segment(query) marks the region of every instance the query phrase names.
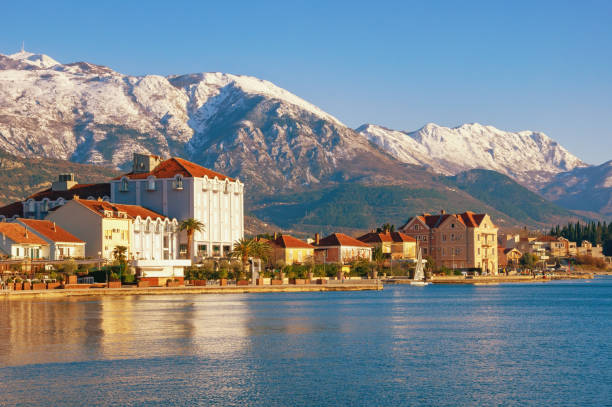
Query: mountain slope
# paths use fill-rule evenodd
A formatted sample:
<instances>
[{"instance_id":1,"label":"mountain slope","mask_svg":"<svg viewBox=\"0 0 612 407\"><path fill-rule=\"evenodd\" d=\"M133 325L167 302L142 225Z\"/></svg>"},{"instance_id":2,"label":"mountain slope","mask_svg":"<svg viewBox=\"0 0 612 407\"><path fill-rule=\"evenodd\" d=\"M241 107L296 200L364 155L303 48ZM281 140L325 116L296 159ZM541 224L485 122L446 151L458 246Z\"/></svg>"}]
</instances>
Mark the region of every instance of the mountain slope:
<instances>
[{"instance_id":1,"label":"mountain slope","mask_svg":"<svg viewBox=\"0 0 612 407\"><path fill-rule=\"evenodd\" d=\"M133 152L146 152L164 156L177 155L241 179L254 191L265 193L349 180L369 182L394 182L408 177L403 165L375 147L361 136L324 111L269 82L250 77L216 73L209 73L164 77L152 75L141 77L123 75L108 68L87 63L57 64L45 55L20 55L24 57L4 56L0 59L0 147L13 154L31 157L48 157L127 169ZM47 62L36 65L29 60Z\"/></svg>"},{"instance_id":2,"label":"mountain slope","mask_svg":"<svg viewBox=\"0 0 612 407\"><path fill-rule=\"evenodd\" d=\"M52 181L56 181L59 174L66 173L74 173L76 180L80 183L91 183L104 182L118 174L116 170L110 168L79 164L53 159L30 159L25 161L21 158L12 155L0 150L0 206L20 200L34 193L50 187Z\"/></svg>"},{"instance_id":3,"label":"mountain slope","mask_svg":"<svg viewBox=\"0 0 612 407\"><path fill-rule=\"evenodd\" d=\"M477 123L467 124L453 128L443 127L431 123L414 132L403 132L369 124L364 125L355 130L402 162L426 166L443 175L454 175L462 171L477 168L490 169L509 176L534 190L550 180L555 174L587 165L543 133L527 131L515 133L502 131L490 126L484 126Z\"/></svg>"},{"instance_id":4,"label":"mountain slope","mask_svg":"<svg viewBox=\"0 0 612 407\"><path fill-rule=\"evenodd\" d=\"M556 219L562 220L583 218L546 200L539 195L518 184L508 176L489 170L476 169L463 172L447 178L448 183L457 187L479 200L488 204L509 217L529 225L554 223Z\"/></svg>"},{"instance_id":5,"label":"mountain slope","mask_svg":"<svg viewBox=\"0 0 612 407\"><path fill-rule=\"evenodd\" d=\"M569 209L584 211L595 212L603 215L608 218L612 218L612 160L600 165L584 168L577 168L569 172L561 173L554 177L552 181L541 189L543 196L559 205Z\"/></svg>"}]
</instances>

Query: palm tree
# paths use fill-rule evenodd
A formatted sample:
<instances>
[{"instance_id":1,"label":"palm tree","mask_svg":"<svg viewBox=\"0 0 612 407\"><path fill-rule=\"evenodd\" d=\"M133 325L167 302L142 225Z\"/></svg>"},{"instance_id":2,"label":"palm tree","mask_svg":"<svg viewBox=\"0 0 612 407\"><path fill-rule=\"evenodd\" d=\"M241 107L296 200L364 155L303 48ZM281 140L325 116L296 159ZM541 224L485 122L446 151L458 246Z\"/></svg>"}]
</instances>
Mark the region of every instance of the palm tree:
<instances>
[{"instance_id":1,"label":"palm tree","mask_svg":"<svg viewBox=\"0 0 612 407\"><path fill-rule=\"evenodd\" d=\"M191 252L193 244L193 237L196 231L201 232L205 231L205 225L197 219L192 218L188 218L180 222L179 227L179 231L186 231L188 240L187 247L187 258L191 260L192 259Z\"/></svg>"},{"instance_id":2,"label":"palm tree","mask_svg":"<svg viewBox=\"0 0 612 407\"><path fill-rule=\"evenodd\" d=\"M377 265L378 271L382 276L382 270L384 265L385 257L381 246L378 246L374 248L373 252L372 257L374 261Z\"/></svg>"},{"instance_id":3,"label":"palm tree","mask_svg":"<svg viewBox=\"0 0 612 407\"><path fill-rule=\"evenodd\" d=\"M258 258L264 260L268 258L271 249L268 243L260 240L242 238L234 243L234 246L232 251L229 256L240 260L242 264L242 274L244 275L248 267L249 258Z\"/></svg>"},{"instance_id":4,"label":"palm tree","mask_svg":"<svg viewBox=\"0 0 612 407\"><path fill-rule=\"evenodd\" d=\"M118 245L120 246L116 246L113 250L113 257L119 264L121 268L121 272L122 274L125 270L125 266L127 259L127 252L128 248L125 246Z\"/></svg>"}]
</instances>

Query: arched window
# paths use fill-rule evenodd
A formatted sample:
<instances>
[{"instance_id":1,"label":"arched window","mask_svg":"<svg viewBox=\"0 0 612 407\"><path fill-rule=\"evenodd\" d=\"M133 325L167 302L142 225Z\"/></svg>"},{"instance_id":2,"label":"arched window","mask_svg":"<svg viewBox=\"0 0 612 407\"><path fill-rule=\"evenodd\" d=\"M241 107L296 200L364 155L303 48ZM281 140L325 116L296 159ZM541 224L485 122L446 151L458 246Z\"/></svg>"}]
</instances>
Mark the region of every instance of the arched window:
<instances>
[{"instance_id":1,"label":"arched window","mask_svg":"<svg viewBox=\"0 0 612 407\"><path fill-rule=\"evenodd\" d=\"M183 189L183 179L182 175L179 174L175 176L174 183L174 189L181 190Z\"/></svg>"},{"instance_id":2,"label":"arched window","mask_svg":"<svg viewBox=\"0 0 612 407\"><path fill-rule=\"evenodd\" d=\"M155 177L153 176L149 176L147 179L147 190L150 191L155 191L156 189Z\"/></svg>"},{"instance_id":3,"label":"arched window","mask_svg":"<svg viewBox=\"0 0 612 407\"><path fill-rule=\"evenodd\" d=\"M35 204L36 204L34 200L29 200L28 203L28 212L35 212L36 208L35 209Z\"/></svg>"},{"instance_id":4,"label":"arched window","mask_svg":"<svg viewBox=\"0 0 612 407\"><path fill-rule=\"evenodd\" d=\"M128 179L124 177L124 178L121 179L120 191L123 192L127 192L129 189L129 184Z\"/></svg>"},{"instance_id":5,"label":"arched window","mask_svg":"<svg viewBox=\"0 0 612 407\"><path fill-rule=\"evenodd\" d=\"M48 212L49 210L49 200L48 198L44 198L41 205L41 211L44 212Z\"/></svg>"}]
</instances>

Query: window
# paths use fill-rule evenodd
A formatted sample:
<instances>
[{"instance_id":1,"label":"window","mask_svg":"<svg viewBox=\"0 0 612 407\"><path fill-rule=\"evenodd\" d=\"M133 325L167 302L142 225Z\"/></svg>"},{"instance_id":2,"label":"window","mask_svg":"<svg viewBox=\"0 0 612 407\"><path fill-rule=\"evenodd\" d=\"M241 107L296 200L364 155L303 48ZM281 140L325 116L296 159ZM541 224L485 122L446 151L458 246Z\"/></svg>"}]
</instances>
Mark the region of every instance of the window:
<instances>
[{"instance_id":1,"label":"window","mask_svg":"<svg viewBox=\"0 0 612 407\"><path fill-rule=\"evenodd\" d=\"M228 256L231 251L231 246L227 245L224 245L223 248L223 254Z\"/></svg>"},{"instance_id":2,"label":"window","mask_svg":"<svg viewBox=\"0 0 612 407\"><path fill-rule=\"evenodd\" d=\"M203 244L199 244L201 245L198 245L198 255L201 256L206 256L207 254L207 245Z\"/></svg>"},{"instance_id":3,"label":"window","mask_svg":"<svg viewBox=\"0 0 612 407\"><path fill-rule=\"evenodd\" d=\"M427 255L427 248L423 248L423 254L426 255Z\"/></svg>"},{"instance_id":4,"label":"window","mask_svg":"<svg viewBox=\"0 0 612 407\"><path fill-rule=\"evenodd\" d=\"M445 254L445 248L441 248L441 252L444 257Z\"/></svg>"},{"instance_id":5,"label":"window","mask_svg":"<svg viewBox=\"0 0 612 407\"><path fill-rule=\"evenodd\" d=\"M444 233L442 236L442 241L446 241L446 236Z\"/></svg>"},{"instance_id":6,"label":"window","mask_svg":"<svg viewBox=\"0 0 612 407\"><path fill-rule=\"evenodd\" d=\"M217 256L216 257L220 256L220 245L213 245L213 256Z\"/></svg>"},{"instance_id":7,"label":"window","mask_svg":"<svg viewBox=\"0 0 612 407\"><path fill-rule=\"evenodd\" d=\"M121 179L120 192L127 192L129 189L129 183L127 178L123 178Z\"/></svg>"},{"instance_id":8,"label":"window","mask_svg":"<svg viewBox=\"0 0 612 407\"><path fill-rule=\"evenodd\" d=\"M180 244L179 247L179 253L183 255L185 255L187 252L187 244Z\"/></svg>"},{"instance_id":9,"label":"window","mask_svg":"<svg viewBox=\"0 0 612 407\"><path fill-rule=\"evenodd\" d=\"M173 184L174 189L181 190L183 189L183 177L180 175L176 175L174 181L174 186Z\"/></svg>"},{"instance_id":10,"label":"window","mask_svg":"<svg viewBox=\"0 0 612 407\"><path fill-rule=\"evenodd\" d=\"M16 256L17 257L21 256L20 255L20 248L18 247L17 246L15 250Z\"/></svg>"},{"instance_id":11,"label":"window","mask_svg":"<svg viewBox=\"0 0 612 407\"><path fill-rule=\"evenodd\" d=\"M455 228L455 224L453 222L451 225L451 228Z\"/></svg>"},{"instance_id":12,"label":"window","mask_svg":"<svg viewBox=\"0 0 612 407\"><path fill-rule=\"evenodd\" d=\"M147 178L147 190L150 191L155 191L156 189L155 177L151 176Z\"/></svg>"},{"instance_id":13,"label":"window","mask_svg":"<svg viewBox=\"0 0 612 407\"><path fill-rule=\"evenodd\" d=\"M478 248L477 251L478 255L482 254L481 253L480 248Z\"/></svg>"},{"instance_id":14,"label":"window","mask_svg":"<svg viewBox=\"0 0 612 407\"><path fill-rule=\"evenodd\" d=\"M454 241L455 240L455 236L456 235L452 234L450 236L451 241Z\"/></svg>"},{"instance_id":15,"label":"window","mask_svg":"<svg viewBox=\"0 0 612 407\"><path fill-rule=\"evenodd\" d=\"M42 202L41 207L41 211L44 212L48 212L49 208L49 201L48 199L44 199Z\"/></svg>"}]
</instances>

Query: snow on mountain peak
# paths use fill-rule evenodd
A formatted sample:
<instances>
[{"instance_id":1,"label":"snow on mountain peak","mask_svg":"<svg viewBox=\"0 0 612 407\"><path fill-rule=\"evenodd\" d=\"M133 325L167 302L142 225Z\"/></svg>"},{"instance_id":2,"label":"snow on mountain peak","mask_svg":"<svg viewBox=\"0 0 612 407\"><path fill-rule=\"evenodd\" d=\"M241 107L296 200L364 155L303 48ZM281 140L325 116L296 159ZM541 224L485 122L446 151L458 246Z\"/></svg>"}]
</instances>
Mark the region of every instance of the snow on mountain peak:
<instances>
[{"instance_id":1,"label":"snow on mountain peak","mask_svg":"<svg viewBox=\"0 0 612 407\"><path fill-rule=\"evenodd\" d=\"M7 57L17 61L21 61L31 66L43 69L49 68L60 64L59 62L48 56L44 54L36 54L22 50L21 51L7 56Z\"/></svg>"},{"instance_id":2,"label":"snow on mountain peak","mask_svg":"<svg viewBox=\"0 0 612 407\"><path fill-rule=\"evenodd\" d=\"M447 175L453 175L466 170L477 168L491 169L510 176L534 189L546 182L557 173L587 165L543 133L530 131L512 132L503 131L491 126L478 123L470 123L451 128L429 123L418 130L413 132L397 131L374 125L362 125L357 131L399 160L407 163L423 165L431 168L435 171Z\"/></svg>"}]
</instances>

